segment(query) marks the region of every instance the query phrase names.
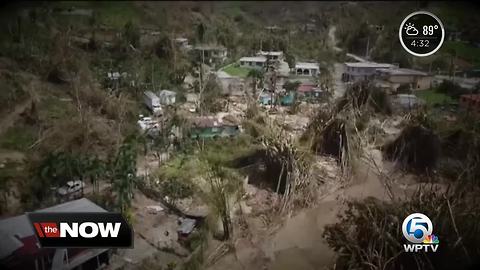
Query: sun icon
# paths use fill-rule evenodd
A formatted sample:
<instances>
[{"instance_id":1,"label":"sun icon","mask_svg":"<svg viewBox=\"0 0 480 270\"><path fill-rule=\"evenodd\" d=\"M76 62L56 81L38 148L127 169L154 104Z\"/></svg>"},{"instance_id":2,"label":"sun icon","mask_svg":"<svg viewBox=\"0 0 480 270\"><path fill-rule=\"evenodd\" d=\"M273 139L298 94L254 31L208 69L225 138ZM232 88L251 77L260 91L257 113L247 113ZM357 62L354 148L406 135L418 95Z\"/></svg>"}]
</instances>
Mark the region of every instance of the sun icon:
<instances>
[{"instance_id":1,"label":"sun icon","mask_svg":"<svg viewBox=\"0 0 480 270\"><path fill-rule=\"evenodd\" d=\"M413 36L418 35L419 31L415 28L413 23L407 23L404 28L406 30L406 34L410 36Z\"/></svg>"}]
</instances>

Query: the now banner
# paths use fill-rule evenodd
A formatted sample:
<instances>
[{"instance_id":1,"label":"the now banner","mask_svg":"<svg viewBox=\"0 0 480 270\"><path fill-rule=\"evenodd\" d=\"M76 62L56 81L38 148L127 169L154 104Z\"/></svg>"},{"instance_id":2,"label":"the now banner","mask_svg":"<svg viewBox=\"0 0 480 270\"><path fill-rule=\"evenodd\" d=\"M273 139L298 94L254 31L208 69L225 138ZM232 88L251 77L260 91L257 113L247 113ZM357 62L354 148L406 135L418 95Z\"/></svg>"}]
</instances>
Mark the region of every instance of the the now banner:
<instances>
[{"instance_id":1,"label":"the now banner","mask_svg":"<svg viewBox=\"0 0 480 270\"><path fill-rule=\"evenodd\" d=\"M68 248L73 247L96 248L133 248L133 231L121 213L99 212L71 213L49 212L32 212L27 214L39 242L42 248Z\"/></svg>"}]
</instances>

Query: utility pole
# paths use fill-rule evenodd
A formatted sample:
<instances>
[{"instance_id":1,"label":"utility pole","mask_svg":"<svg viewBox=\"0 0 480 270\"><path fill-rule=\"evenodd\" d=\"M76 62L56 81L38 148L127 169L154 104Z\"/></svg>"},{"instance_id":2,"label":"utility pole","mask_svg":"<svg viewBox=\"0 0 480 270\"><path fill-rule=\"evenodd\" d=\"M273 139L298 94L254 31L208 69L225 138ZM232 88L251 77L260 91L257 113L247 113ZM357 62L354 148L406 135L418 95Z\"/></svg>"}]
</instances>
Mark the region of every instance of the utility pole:
<instances>
[{"instance_id":1,"label":"utility pole","mask_svg":"<svg viewBox=\"0 0 480 270\"><path fill-rule=\"evenodd\" d=\"M199 98L198 102L199 102L200 115L203 116L203 108L202 99L204 87L203 80L203 73L204 55L204 51L202 48L202 62L200 65L200 72L199 77L200 81L200 91Z\"/></svg>"},{"instance_id":2,"label":"utility pole","mask_svg":"<svg viewBox=\"0 0 480 270\"><path fill-rule=\"evenodd\" d=\"M172 32L170 42L171 48L173 52L173 65L174 75L176 72L176 49L174 45L174 41L173 40L175 35L174 32Z\"/></svg>"},{"instance_id":3,"label":"utility pole","mask_svg":"<svg viewBox=\"0 0 480 270\"><path fill-rule=\"evenodd\" d=\"M370 37L368 33L367 42L365 55L365 59L369 60L369 55L368 57L369 51L369 41Z\"/></svg>"},{"instance_id":4,"label":"utility pole","mask_svg":"<svg viewBox=\"0 0 480 270\"><path fill-rule=\"evenodd\" d=\"M152 61L152 74L151 79L152 85L152 89L153 93L155 91L154 80L154 64Z\"/></svg>"},{"instance_id":5,"label":"utility pole","mask_svg":"<svg viewBox=\"0 0 480 270\"><path fill-rule=\"evenodd\" d=\"M260 40L260 51L264 50L263 49L263 39L261 35Z\"/></svg>"}]
</instances>

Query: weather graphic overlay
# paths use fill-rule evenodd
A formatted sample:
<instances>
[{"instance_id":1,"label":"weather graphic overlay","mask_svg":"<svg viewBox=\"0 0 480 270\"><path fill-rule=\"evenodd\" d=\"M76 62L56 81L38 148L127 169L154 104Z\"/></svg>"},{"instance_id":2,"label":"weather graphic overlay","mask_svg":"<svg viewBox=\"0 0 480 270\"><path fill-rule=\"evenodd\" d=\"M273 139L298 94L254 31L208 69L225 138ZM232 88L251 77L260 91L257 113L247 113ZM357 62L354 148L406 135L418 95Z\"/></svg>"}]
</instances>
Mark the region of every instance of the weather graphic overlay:
<instances>
[{"instance_id":1,"label":"weather graphic overlay","mask_svg":"<svg viewBox=\"0 0 480 270\"><path fill-rule=\"evenodd\" d=\"M404 49L412 55L422 57L428 56L434 54L443 44L445 33L443 25L439 18L429 12L423 11L419 11L410 14L402 22L399 29L399 39Z\"/></svg>"}]
</instances>

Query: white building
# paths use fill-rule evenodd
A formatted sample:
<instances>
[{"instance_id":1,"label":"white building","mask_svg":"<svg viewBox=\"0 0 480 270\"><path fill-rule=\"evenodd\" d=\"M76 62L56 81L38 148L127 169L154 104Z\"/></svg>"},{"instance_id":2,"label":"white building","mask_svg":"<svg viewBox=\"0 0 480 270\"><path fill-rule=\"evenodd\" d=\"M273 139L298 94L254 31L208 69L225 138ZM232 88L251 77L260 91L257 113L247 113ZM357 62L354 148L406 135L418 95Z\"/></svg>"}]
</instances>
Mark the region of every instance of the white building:
<instances>
[{"instance_id":1,"label":"white building","mask_svg":"<svg viewBox=\"0 0 480 270\"><path fill-rule=\"evenodd\" d=\"M274 61L282 61L283 59L283 52L281 51L259 51L257 54L257 56L261 56L265 57L269 60Z\"/></svg>"},{"instance_id":2,"label":"white building","mask_svg":"<svg viewBox=\"0 0 480 270\"><path fill-rule=\"evenodd\" d=\"M174 39L175 44L180 48L185 50L189 50L192 49L192 45L190 45L187 38L179 37Z\"/></svg>"},{"instance_id":3,"label":"white building","mask_svg":"<svg viewBox=\"0 0 480 270\"><path fill-rule=\"evenodd\" d=\"M178 37L180 38L176 38L174 39L175 43L181 46L187 46L188 44L188 39L186 38Z\"/></svg>"},{"instance_id":4,"label":"white building","mask_svg":"<svg viewBox=\"0 0 480 270\"><path fill-rule=\"evenodd\" d=\"M121 74L118 72L108 72L107 74L107 78L110 80L115 81L120 79L121 78Z\"/></svg>"},{"instance_id":5,"label":"white building","mask_svg":"<svg viewBox=\"0 0 480 270\"><path fill-rule=\"evenodd\" d=\"M160 100L160 104L165 105L171 105L175 103L176 101L176 93L172 91L168 90L161 90L158 94L158 96Z\"/></svg>"},{"instance_id":6,"label":"white building","mask_svg":"<svg viewBox=\"0 0 480 270\"><path fill-rule=\"evenodd\" d=\"M296 63L294 70L295 75L304 76L316 76L320 74L319 67L320 66L316 63L298 62L300 63Z\"/></svg>"},{"instance_id":7,"label":"white building","mask_svg":"<svg viewBox=\"0 0 480 270\"><path fill-rule=\"evenodd\" d=\"M217 72L217 81L219 85L220 85L222 89L222 93L226 95L242 96L245 92L244 93L245 84L243 79L239 77L235 76L231 76L224 72L220 71L221 72Z\"/></svg>"},{"instance_id":8,"label":"white building","mask_svg":"<svg viewBox=\"0 0 480 270\"><path fill-rule=\"evenodd\" d=\"M390 84L392 90L396 90L400 85L404 84L408 84L411 90L425 90L431 88L432 84L432 76L425 72L411 69L401 68L389 68L387 69L377 69L377 76L376 74L377 81L383 82L383 84Z\"/></svg>"},{"instance_id":9,"label":"white building","mask_svg":"<svg viewBox=\"0 0 480 270\"><path fill-rule=\"evenodd\" d=\"M208 45L204 44L202 45L198 45L193 48L198 52L200 57L204 58L205 62L208 63L212 63L213 61L217 61L222 62L226 60L227 56L227 50L224 46L218 45Z\"/></svg>"},{"instance_id":10,"label":"white building","mask_svg":"<svg viewBox=\"0 0 480 270\"><path fill-rule=\"evenodd\" d=\"M154 93L151 91L145 91L143 97L144 95L144 103L155 115L159 115L162 114L163 111L161 106L159 97Z\"/></svg>"},{"instance_id":11,"label":"white building","mask_svg":"<svg viewBox=\"0 0 480 270\"><path fill-rule=\"evenodd\" d=\"M241 67L252 68L261 69L265 67L267 60L267 58L263 56L257 56L255 57L243 57L239 60L240 64Z\"/></svg>"},{"instance_id":12,"label":"white building","mask_svg":"<svg viewBox=\"0 0 480 270\"><path fill-rule=\"evenodd\" d=\"M344 72L342 75L342 79L345 81L353 81L353 82L370 79L374 79L375 75L379 69L387 69L398 68L398 66L391 64L386 63L364 62L356 62L352 63L344 63Z\"/></svg>"}]
</instances>

